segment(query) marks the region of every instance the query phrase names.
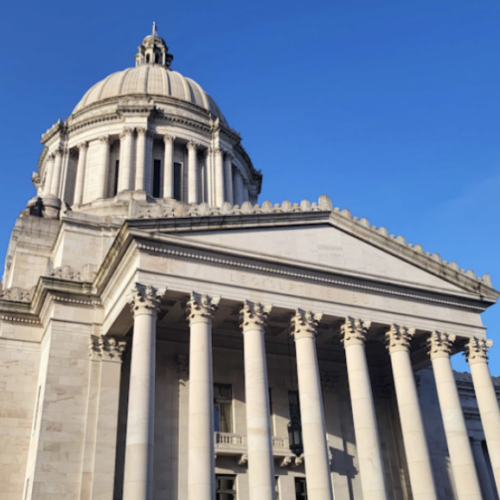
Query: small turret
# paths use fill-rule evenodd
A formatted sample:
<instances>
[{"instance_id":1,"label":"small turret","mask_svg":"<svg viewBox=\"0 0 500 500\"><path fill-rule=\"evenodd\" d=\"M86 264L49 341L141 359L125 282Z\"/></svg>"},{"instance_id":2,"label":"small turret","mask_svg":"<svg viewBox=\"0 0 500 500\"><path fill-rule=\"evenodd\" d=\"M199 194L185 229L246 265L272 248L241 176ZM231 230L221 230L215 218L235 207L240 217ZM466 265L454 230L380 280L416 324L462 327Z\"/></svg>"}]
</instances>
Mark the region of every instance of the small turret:
<instances>
[{"instance_id":1,"label":"small turret","mask_svg":"<svg viewBox=\"0 0 500 500\"><path fill-rule=\"evenodd\" d=\"M170 69L173 58L173 55L168 53L168 48L165 42L157 33L156 23L154 21L151 35L145 37L142 43L138 48L138 53L135 57L137 67L145 64L160 65Z\"/></svg>"}]
</instances>

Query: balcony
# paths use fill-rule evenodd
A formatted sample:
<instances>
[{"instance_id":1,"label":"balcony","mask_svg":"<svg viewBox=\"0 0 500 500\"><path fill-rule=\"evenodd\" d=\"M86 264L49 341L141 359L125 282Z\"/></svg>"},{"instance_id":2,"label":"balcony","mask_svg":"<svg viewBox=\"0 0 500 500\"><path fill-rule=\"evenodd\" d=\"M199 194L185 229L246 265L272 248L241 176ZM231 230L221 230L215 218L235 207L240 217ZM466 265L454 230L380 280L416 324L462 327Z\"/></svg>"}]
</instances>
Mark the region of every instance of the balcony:
<instances>
[{"instance_id":1,"label":"balcony","mask_svg":"<svg viewBox=\"0 0 500 500\"><path fill-rule=\"evenodd\" d=\"M247 453L247 439L245 435L235 434L231 433L215 432L214 435L215 451L216 455L220 455L231 456L231 455L244 457ZM272 438L273 456L277 458L283 458L293 455L289 447L289 442L288 438L285 438L273 436Z\"/></svg>"}]
</instances>

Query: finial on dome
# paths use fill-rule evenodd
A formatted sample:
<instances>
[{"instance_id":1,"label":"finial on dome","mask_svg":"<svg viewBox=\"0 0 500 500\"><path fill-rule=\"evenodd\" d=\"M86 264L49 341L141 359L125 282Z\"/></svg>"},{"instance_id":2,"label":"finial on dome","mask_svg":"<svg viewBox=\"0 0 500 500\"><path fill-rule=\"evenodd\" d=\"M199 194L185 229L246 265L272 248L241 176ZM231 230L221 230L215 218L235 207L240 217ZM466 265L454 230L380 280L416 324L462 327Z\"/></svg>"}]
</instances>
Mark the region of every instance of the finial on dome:
<instances>
[{"instance_id":1,"label":"finial on dome","mask_svg":"<svg viewBox=\"0 0 500 500\"><path fill-rule=\"evenodd\" d=\"M136 62L136 66L147 64L160 65L170 69L173 58L173 55L168 53L168 48L164 40L158 36L156 22L153 22L152 30L152 34L145 37L142 43L138 48L138 53L135 57Z\"/></svg>"}]
</instances>

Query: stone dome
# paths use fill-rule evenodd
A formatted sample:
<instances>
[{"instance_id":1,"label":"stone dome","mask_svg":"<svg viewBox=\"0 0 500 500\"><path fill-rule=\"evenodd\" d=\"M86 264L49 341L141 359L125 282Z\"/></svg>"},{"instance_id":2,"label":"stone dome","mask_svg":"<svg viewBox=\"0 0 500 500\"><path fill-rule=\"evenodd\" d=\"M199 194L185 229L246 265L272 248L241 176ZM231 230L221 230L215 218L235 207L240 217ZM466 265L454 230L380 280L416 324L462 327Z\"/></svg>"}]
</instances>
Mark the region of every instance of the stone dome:
<instances>
[{"instance_id":1,"label":"stone dome","mask_svg":"<svg viewBox=\"0 0 500 500\"><path fill-rule=\"evenodd\" d=\"M131 96L143 96L160 98L164 97L176 99L193 104L207 111L225 123L227 123L219 108L210 95L195 81L161 64L143 64L114 73L97 83L87 91L75 108L73 114L77 113L87 107L94 104L99 103L107 99Z\"/></svg>"}]
</instances>

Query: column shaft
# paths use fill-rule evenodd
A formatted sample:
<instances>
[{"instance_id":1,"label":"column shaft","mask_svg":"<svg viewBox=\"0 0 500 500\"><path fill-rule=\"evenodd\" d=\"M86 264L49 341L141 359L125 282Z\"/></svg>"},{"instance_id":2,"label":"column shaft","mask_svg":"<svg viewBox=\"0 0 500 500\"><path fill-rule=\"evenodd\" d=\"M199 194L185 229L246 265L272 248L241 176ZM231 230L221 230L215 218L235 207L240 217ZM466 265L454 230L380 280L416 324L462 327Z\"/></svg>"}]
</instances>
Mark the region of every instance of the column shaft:
<instances>
[{"instance_id":1,"label":"column shaft","mask_svg":"<svg viewBox=\"0 0 500 500\"><path fill-rule=\"evenodd\" d=\"M168 135L164 135L164 143L165 147L164 152L164 160L163 193L163 198L174 198L174 163L173 159L174 155L174 143L175 137Z\"/></svg>"},{"instance_id":2,"label":"column shaft","mask_svg":"<svg viewBox=\"0 0 500 500\"><path fill-rule=\"evenodd\" d=\"M426 438L423 423L416 385L409 351L411 338L414 332L404 327L393 325L386 335L389 341L388 345L391 361L396 395L403 437L404 447L408 464L413 500L436 500L437 496L432 471L432 466Z\"/></svg>"},{"instance_id":3,"label":"column shaft","mask_svg":"<svg viewBox=\"0 0 500 500\"><path fill-rule=\"evenodd\" d=\"M216 148L215 151L215 196L216 194L215 205L220 208L224 202L224 180L223 157L223 150L220 148Z\"/></svg>"},{"instance_id":4,"label":"column shaft","mask_svg":"<svg viewBox=\"0 0 500 500\"><path fill-rule=\"evenodd\" d=\"M315 315L310 312L298 310L292 321L296 348L297 370L300 406L302 431L304 446L304 457L307 480L307 492L309 500L333 500L329 461L327 449L326 436L321 388L315 341L317 324L321 318L320 314Z\"/></svg>"},{"instance_id":5,"label":"column shaft","mask_svg":"<svg viewBox=\"0 0 500 500\"><path fill-rule=\"evenodd\" d=\"M188 156L188 203L198 203L198 176L197 153L197 144L191 141L187 144Z\"/></svg>"},{"instance_id":6,"label":"column shaft","mask_svg":"<svg viewBox=\"0 0 500 500\"><path fill-rule=\"evenodd\" d=\"M47 160L45 170L46 168L45 181L43 193L45 196L51 194L52 184L51 186L54 169L55 156L54 154L50 154Z\"/></svg>"},{"instance_id":7,"label":"column shaft","mask_svg":"<svg viewBox=\"0 0 500 500\"><path fill-rule=\"evenodd\" d=\"M360 468L363 497L370 500L387 500L387 496L377 422L369 372L367 363L364 343L366 338L366 331L370 326L370 322L363 322L357 319L347 318L342 328L345 351L349 385L353 415L357 454Z\"/></svg>"},{"instance_id":8,"label":"column shaft","mask_svg":"<svg viewBox=\"0 0 500 500\"><path fill-rule=\"evenodd\" d=\"M495 479L497 490L500 495L500 410L495 390L488 367L487 358L488 360L487 352L492 344L492 340L472 338L466 346L466 353L469 364L476 397L487 445L489 456Z\"/></svg>"},{"instance_id":9,"label":"column shaft","mask_svg":"<svg viewBox=\"0 0 500 500\"><path fill-rule=\"evenodd\" d=\"M100 153L99 172L97 176L97 182L96 197L103 199L107 197L107 182L109 166L109 136L104 136L99 138L100 144Z\"/></svg>"},{"instance_id":10,"label":"column shaft","mask_svg":"<svg viewBox=\"0 0 500 500\"><path fill-rule=\"evenodd\" d=\"M136 157L136 167L135 186L135 190L139 190L146 191L146 135L147 131L144 127L137 130Z\"/></svg>"},{"instance_id":11,"label":"column shaft","mask_svg":"<svg viewBox=\"0 0 500 500\"><path fill-rule=\"evenodd\" d=\"M455 337L439 332L434 332L429 339L431 348L430 353L439 401L455 484L457 490L458 500L481 500L481 493L460 400L450 360L451 347Z\"/></svg>"},{"instance_id":12,"label":"column shaft","mask_svg":"<svg viewBox=\"0 0 500 500\"><path fill-rule=\"evenodd\" d=\"M240 206L241 206L244 200L243 199L243 179L241 173L237 170L236 169L234 180L234 203Z\"/></svg>"},{"instance_id":13,"label":"column shaft","mask_svg":"<svg viewBox=\"0 0 500 500\"><path fill-rule=\"evenodd\" d=\"M126 128L120 136L121 140L120 147L119 172L118 173L118 192L120 192L132 189L132 172L133 160L132 156L133 152L133 142L134 138L133 135L134 129Z\"/></svg>"},{"instance_id":14,"label":"column shaft","mask_svg":"<svg viewBox=\"0 0 500 500\"><path fill-rule=\"evenodd\" d=\"M190 325L189 394L189 411L188 458L188 500L214 500L215 491L214 422L213 382L212 361L212 316L219 299L212 299L206 296L193 293L188 304Z\"/></svg>"},{"instance_id":15,"label":"column shaft","mask_svg":"<svg viewBox=\"0 0 500 500\"><path fill-rule=\"evenodd\" d=\"M62 162L62 153L63 155L62 149L57 149L55 152L55 157L53 166L53 170L51 178L51 186L50 193L58 198L59 194L60 183Z\"/></svg>"},{"instance_id":16,"label":"column shaft","mask_svg":"<svg viewBox=\"0 0 500 500\"><path fill-rule=\"evenodd\" d=\"M225 176L226 197L226 201L228 201L232 205L234 204L233 193L232 166L232 162L233 156L231 153L227 152L225 156L224 164Z\"/></svg>"},{"instance_id":17,"label":"column shaft","mask_svg":"<svg viewBox=\"0 0 500 500\"><path fill-rule=\"evenodd\" d=\"M88 146L88 142L83 143L78 145L79 153L77 168L77 173L75 187L74 200L74 204L79 205L83 203L84 184L85 178L86 165L86 161Z\"/></svg>"},{"instance_id":18,"label":"column shaft","mask_svg":"<svg viewBox=\"0 0 500 500\"><path fill-rule=\"evenodd\" d=\"M245 400L247 423L248 468L250 500L275 500L275 486L269 401L269 393L264 336L264 325L265 319L271 308L260 304L246 302L242 311L244 343L245 393Z\"/></svg>"},{"instance_id":19,"label":"column shaft","mask_svg":"<svg viewBox=\"0 0 500 500\"><path fill-rule=\"evenodd\" d=\"M127 424L124 487L123 500L152 500L152 488L154 428L155 388L156 334L156 316L159 303L159 294L153 287L136 285L134 301L134 327L132 343L132 351Z\"/></svg>"},{"instance_id":20,"label":"column shaft","mask_svg":"<svg viewBox=\"0 0 500 500\"><path fill-rule=\"evenodd\" d=\"M145 155L145 189L148 195L152 195L153 191L153 137L152 133L148 132L145 139L146 140Z\"/></svg>"}]
</instances>

